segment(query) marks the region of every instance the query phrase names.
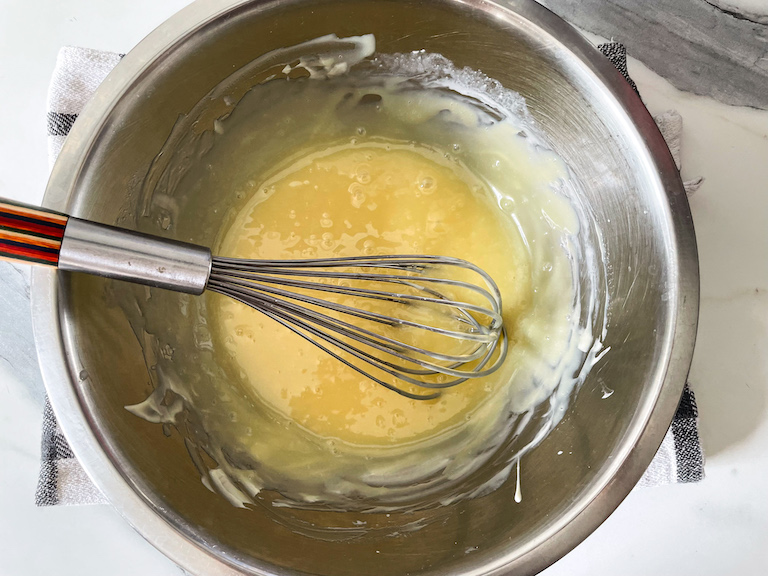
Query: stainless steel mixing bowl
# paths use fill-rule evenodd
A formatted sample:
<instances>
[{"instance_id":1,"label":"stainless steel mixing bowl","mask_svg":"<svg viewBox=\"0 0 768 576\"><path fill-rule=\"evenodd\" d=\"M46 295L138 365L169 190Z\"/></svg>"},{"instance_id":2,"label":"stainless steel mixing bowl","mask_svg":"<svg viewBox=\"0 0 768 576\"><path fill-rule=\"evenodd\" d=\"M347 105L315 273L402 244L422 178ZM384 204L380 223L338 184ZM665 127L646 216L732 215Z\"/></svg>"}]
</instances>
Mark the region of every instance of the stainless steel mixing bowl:
<instances>
[{"instance_id":1,"label":"stainless steel mixing bowl","mask_svg":"<svg viewBox=\"0 0 768 576\"><path fill-rule=\"evenodd\" d=\"M158 427L136 418L122 407L145 398L149 391L148 369L133 332L110 299L109 283L99 280L89 285L69 275L36 268L33 274L33 319L43 375L57 416L81 464L116 508L153 544L193 574L227 574L532 574L555 561L592 532L629 492L651 460L673 416L691 361L698 310L698 264L691 217L679 176L661 136L641 102L607 60L566 23L532 1L436 0L200 0L172 18L131 51L110 75L76 123L57 162L45 196L45 206L106 223L136 221L142 180L178 118L232 71L270 50L331 33L347 36L374 32L380 52L424 50L442 53L459 65L477 68L523 95L540 126L583 184L585 197L605 235L609 325L606 343L612 349L590 375L560 425L523 462L523 502L514 502L514 481L485 496L457 503L441 510L405 515L361 517L377 530L364 534L349 527L360 515L315 512L299 518L305 535L298 535L279 521L279 509L238 510L203 487L178 435L162 439ZM340 527L317 537L305 533L313 525ZM616 392L603 400L603 384ZM421 522L439 513L440 522Z\"/></svg>"}]
</instances>

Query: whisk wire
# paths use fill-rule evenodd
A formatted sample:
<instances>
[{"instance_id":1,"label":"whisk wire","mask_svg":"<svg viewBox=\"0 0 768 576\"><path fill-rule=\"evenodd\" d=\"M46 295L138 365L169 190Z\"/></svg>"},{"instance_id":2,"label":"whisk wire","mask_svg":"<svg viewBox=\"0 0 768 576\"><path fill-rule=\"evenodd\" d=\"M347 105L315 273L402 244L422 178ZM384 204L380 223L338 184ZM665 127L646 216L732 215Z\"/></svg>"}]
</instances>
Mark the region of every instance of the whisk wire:
<instances>
[{"instance_id":1,"label":"whisk wire","mask_svg":"<svg viewBox=\"0 0 768 576\"><path fill-rule=\"evenodd\" d=\"M359 373L395 392L412 399L425 400L436 398L440 393L425 394L416 394L392 385L355 365L308 336L303 330L310 334L403 381L423 388L440 389L451 387L464 382L470 378L490 374L497 368L493 367L484 371L478 371L488 363L494 351L493 347L488 350L484 357L477 365L474 372L452 370L448 367L434 366L440 370L416 370L386 361L338 339L291 315L287 311L274 308L270 305L266 305L259 311L339 360ZM412 378L407 374L422 375L433 375L439 373L457 375L455 379L443 382L430 382ZM247 305L254 306L235 292L214 288L213 290L233 298ZM507 351L507 343L505 337L501 342L498 362L504 361ZM401 356L405 360L413 362L412 358ZM456 363L451 366L458 366L463 363Z\"/></svg>"},{"instance_id":2,"label":"whisk wire","mask_svg":"<svg viewBox=\"0 0 768 576\"><path fill-rule=\"evenodd\" d=\"M391 326L406 326L426 330L449 337L466 340L473 340L487 343L496 340L493 330L474 322L476 332L456 331L381 314L297 293L256 283L258 280L249 279L245 281L236 278L223 281L217 276L209 281L209 287L225 285L242 287L245 297L252 291L272 294L286 298L330 309L363 319L381 323ZM465 312L461 302L448 300L428 299L419 299L420 302L437 303L448 306L455 306L461 313ZM467 319L463 313L461 319L457 315L455 318L465 323ZM404 303L406 301L395 298L389 301ZM347 295L354 294L350 292L339 292ZM315 289L325 291L321 286ZM477 312L484 313L482 309Z\"/></svg>"},{"instance_id":3,"label":"whisk wire","mask_svg":"<svg viewBox=\"0 0 768 576\"><path fill-rule=\"evenodd\" d=\"M416 357L403 354L407 351L441 361L462 364L478 359L483 355L483 350L488 346L477 346L473 351L458 355L441 354L423 348L419 348L333 317L270 296L222 286L216 282L209 287L213 291L224 293L231 296L238 295L240 301L253 306L255 302L273 309L288 311L297 318L313 322L346 337L367 345L380 351L417 364L439 371L449 369ZM427 325L424 329L434 329Z\"/></svg>"},{"instance_id":4,"label":"whisk wire","mask_svg":"<svg viewBox=\"0 0 768 576\"><path fill-rule=\"evenodd\" d=\"M496 371L506 357L508 345L501 315L501 297L498 288L490 276L474 264L451 257L411 255L385 256L371 257L327 258L299 260L251 260L214 257L207 289L233 298L259 311L369 379L408 398L425 400L437 397L440 390ZM313 291L361 301L382 301L401 308L406 317L400 317L361 307L310 295ZM396 331L405 328L428 333L434 336L429 346L418 346L395 337ZM459 267L479 276L485 286L460 279L428 274ZM365 326L346 321L323 310L373 323ZM403 388L402 383L438 391L421 394ZM471 302L455 297L457 293L472 294L475 301ZM369 269L391 270L395 273L370 272ZM387 285L397 286L392 292L381 288ZM397 382L388 382L383 375L393 376ZM464 349L456 350L457 343L465 343ZM327 280L340 281L335 285Z\"/></svg>"},{"instance_id":5,"label":"whisk wire","mask_svg":"<svg viewBox=\"0 0 768 576\"><path fill-rule=\"evenodd\" d=\"M356 280L385 282L411 286L416 289L425 290L425 288L407 281L417 280L423 282L439 282L446 285L470 290L486 298L491 305L492 314L487 308L465 302L453 301L445 297L433 298L411 294L395 293L379 290L302 281L287 278L270 276L266 273L246 272L234 272L229 271L217 273L216 277L225 276L247 280L253 282L274 283L292 287L379 299L402 303L406 300L460 307L465 310L488 315L492 318L494 328L503 322L496 301L491 293L467 282L433 278L420 278L412 276L404 276L377 274L356 274L352 273L318 274L303 273L302 275L329 278L352 279ZM283 274L278 269L275 273Z\"/></svg>"}]
</instances>

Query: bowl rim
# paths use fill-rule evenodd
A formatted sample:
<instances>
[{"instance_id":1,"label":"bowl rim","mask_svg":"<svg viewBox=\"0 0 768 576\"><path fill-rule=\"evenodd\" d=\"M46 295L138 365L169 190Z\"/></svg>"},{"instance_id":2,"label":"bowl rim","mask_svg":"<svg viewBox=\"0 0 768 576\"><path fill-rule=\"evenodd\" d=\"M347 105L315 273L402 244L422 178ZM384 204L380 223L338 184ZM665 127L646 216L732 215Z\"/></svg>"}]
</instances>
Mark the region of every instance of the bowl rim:
<instances>
[{"instance_id":1,"label":"bowl rim","mask_svg":"<svg viewBox=\"0 0 768 576\"><path fill-rule=\"evenodd\" d=\"M580 543L614 511L639 480L658 449L674 415L686 381L693 354L698 319L699 299L699 272L696 242L690 209L678 171L663 137L641 100L610 62L575 28L533 0L443 0L449 3L459 3L506 18L522 19L551 36L560 49L568 51L576 63L616 102L616 112L634 128L639 143L644 147L668 199L676 267L670 279L670 309L677 311L669 325L666 369L661 371L658 393L637 410L624 438L628 439L612 463L601 471L588 491L539 538L533 540L522 550L505 553L465 574L501 576L513 568L516 574L535 574L561 558ZM83 469L122 516L151 544L187 571L218 576L234 576L244 574L183 535L129 485L110 458L96 433L90 428L76 389L78 375L71 372L65 349L65 339L60 320L59 302L60 286L55 270L41 267L32 268L31 299L33 329L43 379L58 422ZM164 22L128 53L102 83L73 126L50 177L42 205L63 212L69 207L80 171L110 111L137 79L174 46L223 15L252 2L248 0L197 0ZM259 569L266 573L296 574L264 564ZM273 2L256 0L263 10Z\"/></svg>"}]
</instances>

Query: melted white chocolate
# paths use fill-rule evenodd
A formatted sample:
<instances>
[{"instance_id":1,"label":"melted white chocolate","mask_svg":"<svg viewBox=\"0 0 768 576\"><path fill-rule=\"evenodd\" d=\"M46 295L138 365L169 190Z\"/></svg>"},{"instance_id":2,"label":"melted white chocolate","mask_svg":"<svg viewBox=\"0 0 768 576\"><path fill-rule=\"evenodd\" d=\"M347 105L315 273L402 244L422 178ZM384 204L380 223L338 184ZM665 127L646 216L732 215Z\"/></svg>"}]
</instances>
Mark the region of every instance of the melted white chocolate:
<instances>
[{"instance_id":1,"label":"melted white chocolate","mask_svg":"<svg viewBox=\"0 0 768 576\"><path fill-rule=\"evenodd\" d=\"M446 162L442 154L426 149L382 143L350 145L306 157L266 182L236 218L219 246L221 253L251 259L286 259L383 254L439 254L459 257L478 264L495 279L503 296L505 325L514 328L518 318L529 314L532 300L528 254L514 224L497 208L489 191L466 169ZM383 388L271 320L233 300L211 296L216 341L246 377L242 382L248 392L317 436L359 445L396 444L429 436L461 423L502 384L508 382L515 363L509 362L502 372L446 390L439 399L427 402L409 399ZM408 338L407 329L400 331L399 338Z\"/></svg>"},{"instance_id":2,"label":"melted white chocolate","mask_svg":"<svg viewBox=\"0 0 768 576\"><path fill-rule=\"evenodd\" d=\"M504 321L511 342L507 360L497 373L450 388L436 401L412 401L375 384L254 310L214 293L185 305L184 314L195 320L195 344L216 362L201 376L175 362L161 362L154 396L131 410L153 421L177 422L161 400L168 390L181 397L204 431L205 451L220 467L201 471L205 483L238 506L252 501L265 487L283 495L274 505L389 510L482 495L505 481L524 450L539 442L559 420L571 395L598 357L602 345L592 335L592 325L600 326L595 306L596 283L580 286L579 278L592 278L595 259L578 240L585 216L567 192L571 182L566 164L544 145L519 96L477 72L457 69L439 55L415 54L384 56L346 74L331 61L298 60L324 79L275 80L256 87L242 98L227 117L216 119L213 144L204 151L208 173L197 173L193 186L217 185L210 193L232 194L237 200L220 234L214 253L239 258L297 258L405 253L441 254L470 260L491 274L501 289ZM483 485L465 486L461 482L483 465L505 444L508 457L496 463ZM548 401L548 408L534 417L533 411Z\"/></svg>"}]
</instances>

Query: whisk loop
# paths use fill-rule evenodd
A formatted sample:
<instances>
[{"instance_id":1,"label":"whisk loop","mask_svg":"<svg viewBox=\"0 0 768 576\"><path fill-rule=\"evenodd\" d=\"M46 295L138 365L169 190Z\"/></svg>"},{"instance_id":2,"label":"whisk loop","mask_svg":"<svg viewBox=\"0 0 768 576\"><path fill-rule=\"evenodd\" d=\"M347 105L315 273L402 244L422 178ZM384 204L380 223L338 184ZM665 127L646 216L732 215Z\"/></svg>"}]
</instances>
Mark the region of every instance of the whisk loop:
<instances>
[{"instance_id":1,"label":"whisk loop","mask_svg":"<svg viewBox=\"0 0 768 576\"><path fill-rule=\"evenodd\" d=\"M213 257L210 275L206 289L231 297L261 312L371 380L408 398L426 400L438 397L441 390L493 372L501 365L508 351L501 313L501 296L495 283L487 273L472 263L452 257L415 255L384 256L294 260L253 260ZM427 393L418 393L413 387L432 389Z\"/></svg>"}]
</instances>

